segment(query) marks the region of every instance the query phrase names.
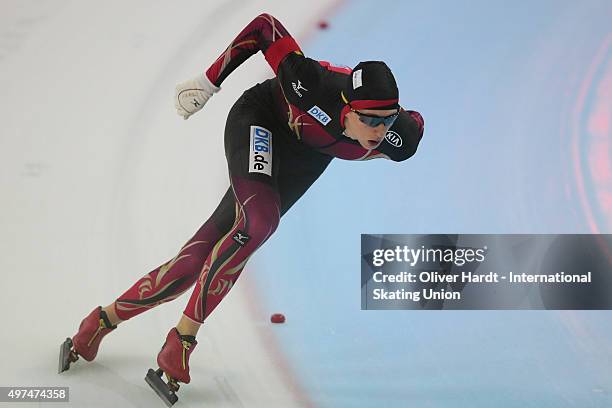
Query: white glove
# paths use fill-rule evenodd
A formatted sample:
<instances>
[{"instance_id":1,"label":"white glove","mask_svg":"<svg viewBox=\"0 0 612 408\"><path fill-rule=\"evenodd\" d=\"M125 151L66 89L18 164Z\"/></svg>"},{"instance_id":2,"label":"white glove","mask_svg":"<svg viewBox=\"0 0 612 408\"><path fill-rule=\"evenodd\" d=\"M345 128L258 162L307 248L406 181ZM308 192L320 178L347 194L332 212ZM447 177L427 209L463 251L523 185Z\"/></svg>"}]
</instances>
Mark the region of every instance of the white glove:
<instances>
[{"instance_id":1,"label":"white glove","mask_svg":"<svg viewBox=\"0 0 612 408\"><path fill-rule=\"evenodd\" d=\"M188 119L191 115L200 110L212 95L222 89L213 85L204 73L195 78L176 85L175 98L175 106L177 113L185 119Z\"/></svg>"}]
</instances>

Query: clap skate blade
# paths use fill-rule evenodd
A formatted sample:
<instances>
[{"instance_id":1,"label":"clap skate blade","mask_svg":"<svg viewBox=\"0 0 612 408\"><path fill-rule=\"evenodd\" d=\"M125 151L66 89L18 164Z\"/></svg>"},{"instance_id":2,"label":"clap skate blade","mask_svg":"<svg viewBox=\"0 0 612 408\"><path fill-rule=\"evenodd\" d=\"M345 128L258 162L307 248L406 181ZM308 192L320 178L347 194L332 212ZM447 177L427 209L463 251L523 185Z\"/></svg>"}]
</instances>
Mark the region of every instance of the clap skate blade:
<instances>
[{"instance_id":1,"label":"clap skate blade","mask_svg":"<svg viewBox=\"0 0 612 408\"><path fill-rule=\"evenodd\" d=\"M162 379L163 370L159 369L155 370L149 369L145 378L145 380L149 385L158 395L165 403L169 408L178 401L178 397L175 393L179 388L179 384L172 378L168 377L168 383L164 382Z\"/></svg>"},{"instance_id":2,"label":"clap skate blade","mask_svg":"<svg viewBox=\"0 0 612 408\"><path fill-rule=\"evenodd\" d=\"M60 353L59 358L58 375L70 368L70 364L78 360L78 356L76 352L72 348L73 344L71 339L67 338L64 343L60 347Z\"/></svg>"}]
</instances>

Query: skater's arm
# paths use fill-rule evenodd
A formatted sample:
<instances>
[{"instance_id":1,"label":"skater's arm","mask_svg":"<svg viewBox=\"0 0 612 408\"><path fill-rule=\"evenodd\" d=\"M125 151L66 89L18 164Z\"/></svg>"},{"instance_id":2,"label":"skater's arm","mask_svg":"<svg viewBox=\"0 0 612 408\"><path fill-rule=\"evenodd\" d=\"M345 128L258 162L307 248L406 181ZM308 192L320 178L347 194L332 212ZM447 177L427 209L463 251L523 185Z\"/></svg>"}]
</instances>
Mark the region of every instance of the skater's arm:
<instances>
[{"instance_id":1,"label":"skater's arm","mask_svg":"<svg viewBox=\"0 0 612 408\"><path fill-rule=\"evenodd\" d=\"M251 56L259 51L261 51L276 75L280 64L286 56L292 53L301 53L299 46L280 22L270 14L265 13L257 16L244 28L210 67L206 71L206 75L212 84L219 87L226 78L239 66Z\"/></svg>"},{"instance_id":2,"label":"skater's arm","mask_svg":"<svg viewBox=\"0 0 612 408\"><path fill-rule=\"evenodd\" d=\"M378 149L384 155L384 157L394 161L403 161L409 158L415 154L419 143L423 135L424 129L424 121L419 112L407 110L402 110L397 119L388 131L384 141Z\"/></svg>"},{"instance_id":3,"label":"skater's arm","mask_svg":"<svg viewBox=\"0 0 612 408\"><path fill-rule=\"evenodd\" d=\"M186 119L201 109L213 95L220 90L221 83L241 64L258 51L262 52L276 74L280 63L289 53L300 52L299 47L279 21L269 14L260 14L248 24L209 68L192 79L178 84L175 91L175 107L179 115Z\"/></svg>"},{"instance_id":4,"label":"skater's arm","mask_svg":"<svg viewBox=\"0 0 612 408\"><path fill-rule=\"evenodd\" d=\"M195 78L184 82L177 85L175 95L175 106L179 115L186 119L201 109L214 93L218 92L222 83L234 70L255 53L261 51L278 78L281 86L287 95L287 90L292 90L293 82L299 80L307 84L306 88L318 85L321 66L315 61L304 57L298 45L281 23L269 14L260 14L248 24L209 68Z\"/></svg>"}]
</instances>

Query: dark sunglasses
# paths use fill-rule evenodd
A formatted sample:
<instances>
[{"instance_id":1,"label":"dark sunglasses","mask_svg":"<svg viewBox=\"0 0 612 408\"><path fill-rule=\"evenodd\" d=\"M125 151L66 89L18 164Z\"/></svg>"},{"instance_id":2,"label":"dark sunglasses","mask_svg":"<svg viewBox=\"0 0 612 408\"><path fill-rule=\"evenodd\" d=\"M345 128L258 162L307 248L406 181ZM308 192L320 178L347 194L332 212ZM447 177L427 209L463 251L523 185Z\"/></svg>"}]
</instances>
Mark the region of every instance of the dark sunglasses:
<instances>
[{"instance_id":1,"label":"dark sunglasses","mask_svg":"<svg viewBox=\"0 0 612 408\"><path fill-rule=\"evenodd\" d=\"M360 121L370 127L375 128L382 124L387 128L391 126L397 118L399 114L399 110L395 113L388 116L383 117L365 114L357 111L351 108L351 111L355 112L359 117Z\"/></svg>"}]
</instances>

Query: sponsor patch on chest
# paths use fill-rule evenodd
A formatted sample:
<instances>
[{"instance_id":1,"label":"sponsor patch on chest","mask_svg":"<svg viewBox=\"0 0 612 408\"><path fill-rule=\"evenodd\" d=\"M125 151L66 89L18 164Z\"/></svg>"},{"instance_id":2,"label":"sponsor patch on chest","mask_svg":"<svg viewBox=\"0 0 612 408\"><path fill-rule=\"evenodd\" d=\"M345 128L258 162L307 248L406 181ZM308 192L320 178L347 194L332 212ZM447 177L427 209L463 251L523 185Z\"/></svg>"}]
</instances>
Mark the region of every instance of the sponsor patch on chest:
<instances>
[{"instance_id":1,"label":"sponsor patch on chest","mask_svg":"<svg viewBox=\"0 0 612 408\"><path fill-rule=\"evenodd\" d=\"M320 108L318 106L314 105L313 107L308 110L308 113L324 126L325 126L331 122L331 119L329 115L324 111Z\"/></svg>"},{"instance_id":2,"label":"sponsor patch on chest","mask_svg":"<svg viewBox=\"0 0 612 408\"><path fill-rule=\"evenodd\" d=\"M268 130L260 126L252 125L250 128L250 144L249 167L249 173L262 173L271 176L272 166L272 133Z\"/></svg>"}]
</instances>

